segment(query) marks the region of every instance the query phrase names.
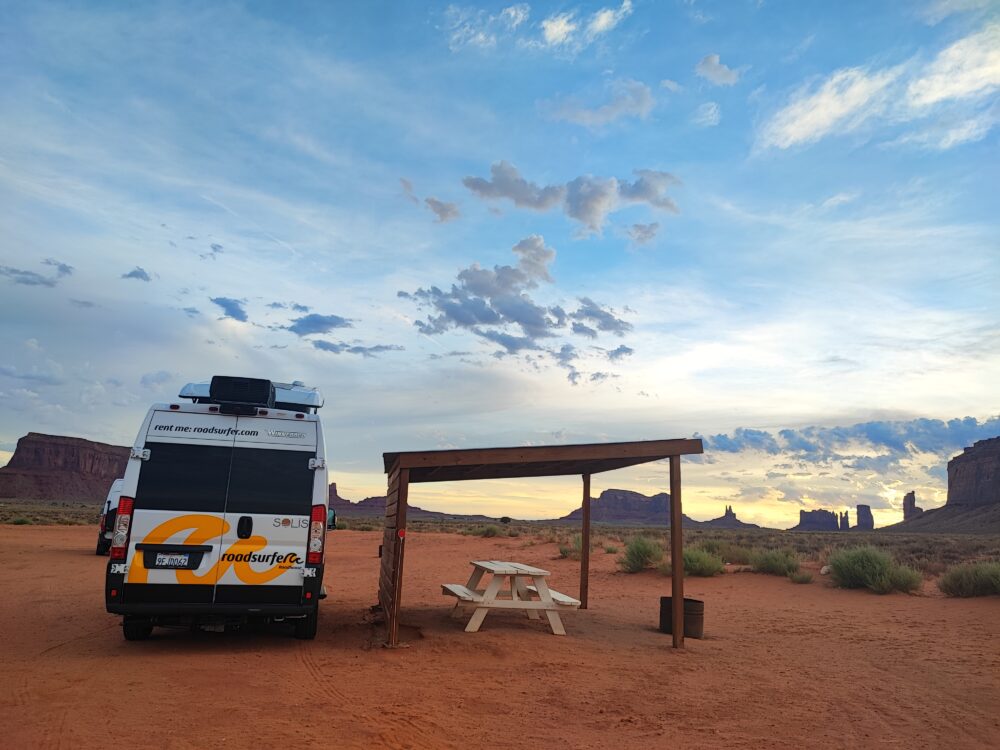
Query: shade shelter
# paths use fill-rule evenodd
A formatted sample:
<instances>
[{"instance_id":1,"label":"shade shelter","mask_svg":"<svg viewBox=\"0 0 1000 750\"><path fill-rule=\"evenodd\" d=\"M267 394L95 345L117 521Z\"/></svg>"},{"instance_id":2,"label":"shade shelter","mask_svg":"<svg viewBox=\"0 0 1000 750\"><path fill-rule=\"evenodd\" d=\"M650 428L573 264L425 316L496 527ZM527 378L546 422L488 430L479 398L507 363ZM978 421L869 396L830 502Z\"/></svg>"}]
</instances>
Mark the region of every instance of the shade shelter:
<instances>
[{"instance_id":1,"label":"shade shelter","mask_svg":"<svg viewBox=\"0 0 1000 750\"><path fill-rule=\"evenodd\" d=\"M402 588L408 491L409 484L425 482L572 475L581 475L583 481L580 595L581 607L586 609L588 600L590 537L590 477L594 474L665 459L669 459L670 515L672 561L672 627L674 648L683 647L683 575L676 572L683 571L680 456L703 453L701 439L673 439L612 443L383 453L388 482L378 599L386 620L388 646L397 646Z\"/></svg>"}]
</instances>

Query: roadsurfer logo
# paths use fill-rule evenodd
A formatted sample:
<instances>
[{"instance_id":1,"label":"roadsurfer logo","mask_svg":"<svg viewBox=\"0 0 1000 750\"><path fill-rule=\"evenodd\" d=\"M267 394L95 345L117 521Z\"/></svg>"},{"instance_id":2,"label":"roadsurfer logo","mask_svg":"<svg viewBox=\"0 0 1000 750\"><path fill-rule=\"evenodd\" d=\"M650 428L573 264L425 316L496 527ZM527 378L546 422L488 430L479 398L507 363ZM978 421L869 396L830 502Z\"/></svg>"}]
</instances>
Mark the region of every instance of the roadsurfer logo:
<instances>
[{"instance_id":1,"label":"roadsurfer logo","mask_svg":"<svg viewBox=\"0 0 1000 750\"><path fill-rule=\"evenodd\" d=\"M293 566L302 563L301 559L294 553L288 553L284 554L275 552L266 555L258 552L239 553L227 552L221 555L224 562L248 562L265 564L270 565L289 565Z\"/></svg>"},{"instance_id":2,"label":"roadsurfer logo","mask_svg":"<svg viewBox=\"0 0 1000 750\"><path fill-rule=\"evenodd\" d=\"M264 536L253 535L246 539L239 539L223 552L215 563L203 573L188 569L173 569L162 572L174 573L179 584L215 584L231 570L241 582L251 585L268 584L287 572L304 569L302 559L295 553L262 552L268 545L268 541ZM152 545L166 544L203 545L221 537L230 530L230 524L222 518L205 514L187 514L169 519L147 533L141 542ZM132 554L128 570L128 583L148 583L149 572L144 563L144 554ZM252 563L266 567L262 570L251 567Z\"/></svg>"}]
</instances>

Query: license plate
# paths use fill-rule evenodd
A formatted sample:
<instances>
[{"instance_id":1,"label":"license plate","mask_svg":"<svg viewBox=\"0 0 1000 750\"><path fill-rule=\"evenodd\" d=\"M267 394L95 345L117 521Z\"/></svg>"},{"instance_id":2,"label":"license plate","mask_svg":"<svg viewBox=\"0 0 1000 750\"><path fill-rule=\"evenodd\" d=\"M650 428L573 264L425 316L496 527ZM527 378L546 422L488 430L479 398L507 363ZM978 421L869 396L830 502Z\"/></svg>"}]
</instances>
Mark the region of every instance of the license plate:
<instances>
[{"instance_id":1,"label":"license plate","mask_svg":"<svg viewBox=\"0 0 1000 750\"><path fill-rule=\"evenodd\" d=\"M159 568L186 568L189 563L189 553L157 553L155 565Z\"/></svg>"}]
</instances>

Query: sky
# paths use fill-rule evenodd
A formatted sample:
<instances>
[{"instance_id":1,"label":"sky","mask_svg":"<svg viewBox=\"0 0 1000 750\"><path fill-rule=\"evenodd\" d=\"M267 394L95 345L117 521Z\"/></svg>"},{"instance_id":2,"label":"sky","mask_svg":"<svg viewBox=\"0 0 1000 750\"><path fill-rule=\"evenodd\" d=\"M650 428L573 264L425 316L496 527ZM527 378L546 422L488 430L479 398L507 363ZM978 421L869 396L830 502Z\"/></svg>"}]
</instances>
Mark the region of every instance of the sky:
<instances>
[{"instance_id":1,"label":"sky","mask_svg":"<svg viewBox=\"0 0 1000 750\"><path fill-rule=\"evenodd\" d=\"M301 381L321 388L332 479L348 499L383 494L382 451L703 437L705 455L684 461L684 512L697 519L715 518L730 503L742 519L780 528L796 524L799 510L873 508L877 526L900 520L903 494L913 489L925 509L945 502L947 460L977 439L1000 435L1000 4L994 0L924 0L823 4L742 0L515 3L22 3L0 2L0 464L28 430L130 445L150 403L174 400L181 385L223 374ZM580 478L421 485L410 502L436 510L541 518L564 515L579 504ZM614 486L651 494L668 489L664 464L594 476L594 494Z\"/></svg>"}]
</instances>

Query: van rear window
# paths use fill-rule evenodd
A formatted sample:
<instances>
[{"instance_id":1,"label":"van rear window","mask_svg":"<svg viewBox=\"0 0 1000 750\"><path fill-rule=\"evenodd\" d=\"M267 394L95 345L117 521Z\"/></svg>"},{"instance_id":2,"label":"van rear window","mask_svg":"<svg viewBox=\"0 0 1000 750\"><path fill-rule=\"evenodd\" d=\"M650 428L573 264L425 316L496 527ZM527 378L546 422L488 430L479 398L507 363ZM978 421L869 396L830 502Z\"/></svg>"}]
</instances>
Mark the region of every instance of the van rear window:
<instances>
[{"instance_id":1,"label":"van rear window","mask_svg":"<svg viewBox=\"0 0 1000 750\"><path fill-rule=\"evenodd\" d=\"M232 447L194 445L170 443L148 442L144 446L150 450L150 458L142 463L134 506L138 509L182 511L223 512L225 508Z\"/></svg>"},{"instance_id":2,"label":"van rear window","mask_svg":"<svg viewBox=\"0 0 1000 750\"><path fill-rule=\"evenodd\" d=\"M249 448L234 448L233 453L227 509L228 514L240 513L247 514L253 513L299 515L309 515L311 511L315 471L308 468L309 459L316 455L303 451L276 450Z\"/></svg>"}]
</instances>

